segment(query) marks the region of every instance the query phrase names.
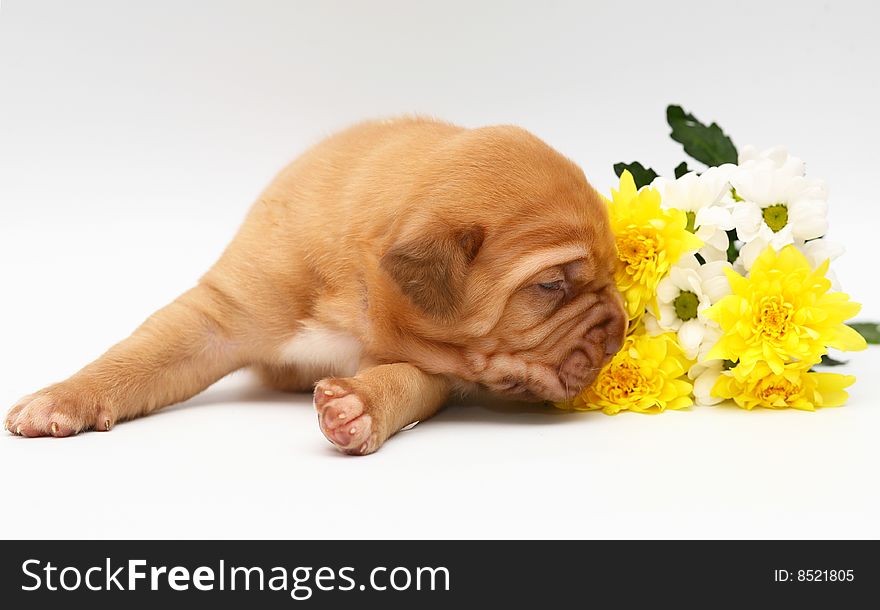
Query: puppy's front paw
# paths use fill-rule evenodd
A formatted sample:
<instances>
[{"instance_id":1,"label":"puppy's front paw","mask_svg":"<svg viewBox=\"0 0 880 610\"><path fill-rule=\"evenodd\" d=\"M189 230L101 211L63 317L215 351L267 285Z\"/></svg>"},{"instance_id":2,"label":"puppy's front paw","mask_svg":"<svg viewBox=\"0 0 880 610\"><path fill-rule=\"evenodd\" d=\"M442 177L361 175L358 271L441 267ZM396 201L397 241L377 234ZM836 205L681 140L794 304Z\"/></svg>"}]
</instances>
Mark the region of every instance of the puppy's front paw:
<instances>
[{"instance_id":1,"label":"puppy's front paw","mask_svg":"<svg viewBox=\"0 0 880 610\"><path fill-rule=\"evenodd\" d=\"M342 452L352 455L364 455L376 451L380 444L371 415L365 412L366 408L365 401L354 392L343 380L326 379L317 383L314 394L314 403L318 413L319 425L324 435Z\"/></svg>"},{"instance_id":2,"label":"puppy's front paw","mask_svg":"<svg viewBox=\"0 0 880 610\"><path fill-rule=\"evenodd\" d=\"M110 430L115 419L109 408L101 404L94 393L61 383L27 396L18 401L9 411L5 420L5 428L11 433L27 437L51 436L62 437L73 435L85 430L94 429L102 431Z\"/></svg>"}]
</instances>

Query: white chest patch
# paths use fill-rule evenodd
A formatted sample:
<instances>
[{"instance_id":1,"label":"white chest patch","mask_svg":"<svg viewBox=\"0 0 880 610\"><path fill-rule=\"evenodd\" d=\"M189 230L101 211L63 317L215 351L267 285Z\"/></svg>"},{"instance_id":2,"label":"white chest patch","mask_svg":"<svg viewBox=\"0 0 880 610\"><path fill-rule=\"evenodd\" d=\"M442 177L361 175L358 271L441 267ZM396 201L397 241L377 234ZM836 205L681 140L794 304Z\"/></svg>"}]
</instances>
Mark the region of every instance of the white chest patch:
<instances>
[{"instance_id":1,"label":"white chest patch","mask_svg":"<svg viewBox=\"0 0 880 610\"><path fill-rule=\"evenodd\" d=\"M337 376L353 376L357 371L362 350L361 342L351 335L319 326L306 324L298 333L283 345L280 350L280 358L285 364L296 365L307 371L314 371L318 374Z\"/></svg>"}]
</instances>

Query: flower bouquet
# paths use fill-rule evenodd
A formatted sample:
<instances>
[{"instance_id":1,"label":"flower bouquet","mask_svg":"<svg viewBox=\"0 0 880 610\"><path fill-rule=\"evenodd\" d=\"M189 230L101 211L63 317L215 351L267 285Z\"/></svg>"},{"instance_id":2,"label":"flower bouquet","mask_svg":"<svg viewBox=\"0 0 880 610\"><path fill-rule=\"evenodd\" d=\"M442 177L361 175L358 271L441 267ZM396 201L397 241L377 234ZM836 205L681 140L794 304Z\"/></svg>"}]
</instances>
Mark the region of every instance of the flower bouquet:
<instances>
[{"instance_id":1,"label":"flower bouquet","mask_svg":"<svg viewBox=\"0 0 880 610\"><path fill-rule=\"evenodd\" d=\"M652 413L731 400L740 407L792 408L808 410L845 404L854 376L813 370L818 365L844 364L828 357L828 350L857 351L878 340L877 324L845 324L861 309L841 288L829 266L844 250L827 239L827 191L823 181L806 176L804 162L780 147L762 151L748 146L739 151L717 124L705 125L676 105L666 109L672 139L682 144L686 153L708 167L695 172L684 162L674 169L674 178L666 178L637 162L613 166L621 181L607 204L619 254L615 280L629 316L629 331L623 347L600 373L595 383L560 408L618 413L623 410Z\"/></svg>"}]
</instances>

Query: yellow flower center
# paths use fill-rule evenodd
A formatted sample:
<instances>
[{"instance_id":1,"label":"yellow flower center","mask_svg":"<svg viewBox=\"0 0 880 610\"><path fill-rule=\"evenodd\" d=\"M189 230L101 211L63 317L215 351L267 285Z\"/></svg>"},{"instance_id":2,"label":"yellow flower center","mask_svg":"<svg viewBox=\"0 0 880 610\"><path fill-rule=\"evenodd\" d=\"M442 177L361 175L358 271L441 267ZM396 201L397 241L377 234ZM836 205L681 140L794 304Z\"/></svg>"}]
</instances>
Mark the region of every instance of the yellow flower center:
<instances>
[{"instance_id":1,"label":"yellow flower center","mask_svg":"<svg viewBox=\"0 0 880 610\"><path fill-rule=\"evenodd\" d=\"M755 326L759 334L767 338L779 340L784 338L789 331L794 308L781 297L775 295L763 297L760 301L755 322Z\"/></svg>"},{"instance_id":2,"label":"yellow flower center","mask_svg":"<svg viewBox=\"0 0 880 610\"><path fill-rule=\"evenodd\" d=\"M784 377L773 375L774 376L765 378L758 383L754 393L756 397L763 401L764 404L771 405L778 403L780 400L787 404L790 404L792 398L797 396L800 392L800 387L794 384Z\"/></svg>"},{"instance_id":3,"label":"yellow flower center","mask_svg":"<svg viewBox=\"0 0 880 610\"><path fill-rule=\"evenodd\" d=\"M631 396L644 394L649 385L649 383L638 366L631 361L624 360L608 367L600 377L597 383L597 392L608 400L622 404L629 400Z\"/></svg>"},{"instance_id":4,"label":"yellow flower center","mask_svg":"<svg viewBox=\"0 0 880 610\"><path fill-rule=\"evenodd\" d=\"M763 208L762 212L763 218L768 227L775 233L778 232L788 224L788 211L787 207L784 203L780 203Z\"/></svg>"},{"instance_id":5,"label":"yellow flower center","mask_svg":"<svg viewBox=\"0 0 880 610\"><path fill-rule=\"evenodd\" d=\"M686 230L692 233L695 233L696 227L695 229L696 212L692 211L687 211L685 212L687 220Z\"/></svg>"},{"instance_id":6,"label":"yellow flower center","mask_svg":"<svg viewBox=\"0 0 880 610\"><path fill-rule=\"evenodd\" d=\"M630 229L618 235L616 239L619 259L626 264L628 273L634 276L640 273L656 259L659 248L656 235L646 233L644 229Z\"/></svg>"}]
</instances>

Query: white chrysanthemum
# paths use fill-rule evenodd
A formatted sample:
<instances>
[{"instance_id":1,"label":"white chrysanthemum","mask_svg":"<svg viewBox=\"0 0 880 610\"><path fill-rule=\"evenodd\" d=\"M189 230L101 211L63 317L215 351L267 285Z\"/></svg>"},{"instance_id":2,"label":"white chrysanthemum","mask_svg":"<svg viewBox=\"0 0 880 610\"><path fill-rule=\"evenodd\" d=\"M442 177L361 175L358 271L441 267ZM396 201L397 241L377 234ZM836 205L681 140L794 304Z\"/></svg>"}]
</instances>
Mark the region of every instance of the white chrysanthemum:
<instances>
[{"instance_id":1,"label":"white chrysanthemum","mask_svg":"<svg viewBox=\"0 0 880 610\"><path fill-rule=\"evenodd\" d=\"M645 322L647 330L652 334L667 332L677 332L680 345L688 358L701 361L722 334L716 323L702 316L705 310L730 292L730 286L723 269L731 266L725 261L716 261L700 265L695 256L686 256L678 263L660 283L657 290L657 311L647 315Z\"/></svg>"},{"instance_id":2,"label":"white chrysanthemum","mask_svg":"<svg viewBox=\"0 0 880 610\"><path fill-rule=\"evenodd\" d=\"M732 218L738 237L743 243L736 269L748 271L754 261L769 245L777 251L789 244L802 244L808 240L819 238L827 231L827 194L824 182L794 174L790 162L788 169L777 167L778 160L758 159L741 166L731 177L730 181L735 191L737 201L732 207Z\"/></svg>"},{"instance_id":3,"label":"white chrysanthemum","mask_svg":"<svg viewBox=\"0 0 880 610\"><path fill-rule=\"evenodd\" d=\"M821 238L797 245L798 249L804 254L811 266L815 269L826 261L833 261L839 257L844 253L845 249L843 245L836 242L831 241L826 238ZM831 281L833 290L840 291L841 287L837 277L833 270L829 269L826 273L826 277Z\"/></svg>"},{"instance_id":4,"label":"white chrysanthemum","mask_svg":"<svg viewBox=\"0 0 880 610\"><path fill-rule=\"evenodd\" d=\"M661 205L665 208L675 208L686 212L688 219L688 227L703 240L704 246L697 252L708 262L726 260L726 254L729 243L726 232L734 227L730 209L733 200L730 189L729 179L737 167L731 163L710 168L700 175L690 172L674 180L658 177L650 185L661 193Z\"/></svg>"},{"instance_id":5,"label":"white chrysanthemum","mask_svg":"<svg viewBox=\"0 0 880 610\"><path fill-rule=\"evenodd\" d=\"M711 391L723 371L723 360L711 360L704 363L696 363L688 370L688 376L693 382L693 391L695 404L703 406L716 405L725 399L712 395Z\"/></svg>"},{"instance_id":6,"label":"white chrysanthemum","mask_svg":"<svg viewBox=\"0 0 880 610\"><path fill-rule=\"evenodd\" d=\"M770 162L774 168L792 176L805 176L805 165L802 159L790 155L785 147L778 146L760 151L753 146L747 145L740 150L738 156L738 164L740 168L748 169L754 165L759 165L766 162Z\"/></svg>"}]
</instances>

